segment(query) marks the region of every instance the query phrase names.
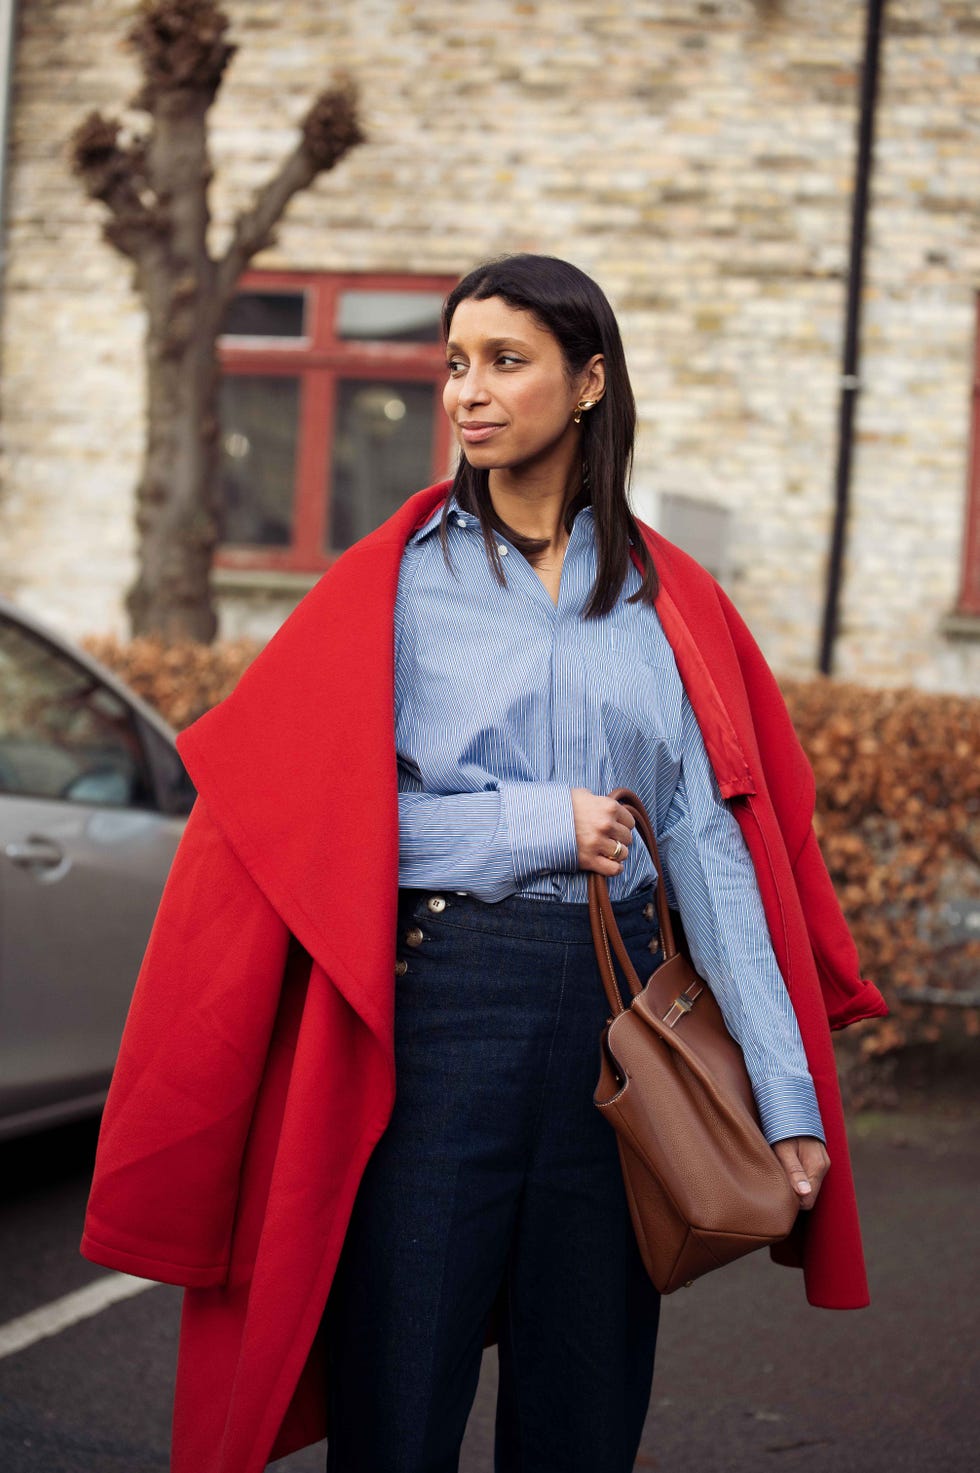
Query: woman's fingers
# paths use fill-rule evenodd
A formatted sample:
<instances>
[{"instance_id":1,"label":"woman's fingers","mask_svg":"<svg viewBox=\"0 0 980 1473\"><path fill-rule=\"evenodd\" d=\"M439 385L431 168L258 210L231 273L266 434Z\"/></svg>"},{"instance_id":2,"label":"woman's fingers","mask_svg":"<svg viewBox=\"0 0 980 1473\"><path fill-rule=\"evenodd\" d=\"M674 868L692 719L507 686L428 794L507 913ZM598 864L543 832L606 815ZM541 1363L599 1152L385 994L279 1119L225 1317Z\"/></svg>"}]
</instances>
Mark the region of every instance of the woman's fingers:
<instances>
[{"instance_id":1,"label":"woman's fingers","mask_svg":"<svg viewBox=\"0 0 980 1473\"><path fill-rule=\"evenodd\" d=\"M776 1142L773 1148L803 1209L811 1210L815 1204L823 1180L830 1165L830 1160L823 1142L814 1137L793 1137Z\"/></svg>"},{"instance_id":2,"label":"woman's fingers","mask_svg":"<svg viewBox=\"0 0 980 1473\"><path fill-rule=\"evenodd\" d=\"M593 794L588 789L576 788L571 790L575 822L579 867L611 877L621 873L633 838L634 821L628 811L612 799Z\"/></svg>"}]
</instances>

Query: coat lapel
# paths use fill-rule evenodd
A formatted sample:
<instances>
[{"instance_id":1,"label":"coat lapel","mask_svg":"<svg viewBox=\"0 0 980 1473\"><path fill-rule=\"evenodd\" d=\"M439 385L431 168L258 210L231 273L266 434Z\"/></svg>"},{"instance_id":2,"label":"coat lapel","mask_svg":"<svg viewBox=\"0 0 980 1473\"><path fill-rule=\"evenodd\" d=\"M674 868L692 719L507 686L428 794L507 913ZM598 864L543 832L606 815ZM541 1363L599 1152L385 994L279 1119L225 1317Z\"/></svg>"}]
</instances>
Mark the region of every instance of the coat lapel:
<instances>
[{"instance_id":1,"label":"coat lapel","mask_svg":"<svg viewBox=\"0 0 980 1473\"><path fill-rule=\"evenodd\" d=\"M448 483L440 483L412 497L390 520L337 560L248 669L231 695L182 734L178 746L201 798L248 871L305 949L315 958L389 1052L394 985L393 960L397 897L397 776L394 735L393 613L401 558L406 541L445 496Z\"/></svg>"}]
</instances>

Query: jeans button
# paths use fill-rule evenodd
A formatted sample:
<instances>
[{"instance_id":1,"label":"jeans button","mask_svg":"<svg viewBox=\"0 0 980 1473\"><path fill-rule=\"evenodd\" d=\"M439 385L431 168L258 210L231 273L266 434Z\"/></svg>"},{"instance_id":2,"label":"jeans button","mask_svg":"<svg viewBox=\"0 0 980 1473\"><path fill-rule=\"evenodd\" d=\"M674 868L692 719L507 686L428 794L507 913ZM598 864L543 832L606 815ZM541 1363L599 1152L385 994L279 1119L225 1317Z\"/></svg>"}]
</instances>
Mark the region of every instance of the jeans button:
<instances>
[{"instance_id":1,"label":"jeans button","mask_svg":"<svg viewBox=\"0 0 980 1473\"><path fill-rule=\"evenodd\" d=\"M441 895L432 895L427 901L427 906L430 911L435 914L440 914L446 909L446 900Z\"/></svg>"},{"instance_id":2,"label":"jeans button","mask_svg":"<svg viewBox=\"0 0 980 1473\"><path fill-rule=\"evenodd\" d=\"M418 926L410 928L405 936L405 941L408 946L413 947L417 947L421 945L424 939L422 930Z\"/></svg>"},{"instance_id":3,"label":"jeans button","mask_svg":"<svg viewBox=\"0 0 980 1473\"><path fill-rule=\"evenodd\" d=\"M403 959L398 959L395 964L395 974L397 978L403 976L407 973L408 967L408 963Z\"/></svg>"}]
</instances>

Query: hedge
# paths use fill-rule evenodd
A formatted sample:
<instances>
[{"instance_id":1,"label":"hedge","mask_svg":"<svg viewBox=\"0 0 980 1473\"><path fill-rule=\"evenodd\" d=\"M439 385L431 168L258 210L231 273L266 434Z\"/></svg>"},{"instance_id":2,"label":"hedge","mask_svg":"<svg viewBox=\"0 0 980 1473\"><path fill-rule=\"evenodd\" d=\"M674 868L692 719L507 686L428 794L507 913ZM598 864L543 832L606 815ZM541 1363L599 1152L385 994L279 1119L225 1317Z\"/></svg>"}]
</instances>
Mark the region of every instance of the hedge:
<instances>
[{"instance_id":1,"label":"hedge","mask_svg":"<svg viewBox=\"0 0 980 1473\"><path fill-rule=\"evenodd\" d=\"M907 690L880 690L826 680L781 682L793 719L815 772L819 792L815 825L827 864L865 965L879 983L893 1009L893 1017L872 1029L865 1040L866 1052L883 1051L907 1042L937 1040L947 1027L980 1034L980 1010L973 1004L980 990L980 699ZM933 995L926 1004L908 1000L924 993Z\"/></svg>"},{"instance_id":2,"label":"hedge","mask_svg":"<svg viewBox=\"0 0 980 1473\"><path fill-rule=\"evenodd\" d=\"M261 648L259 643L249 640L223 641L208 645L186 641L168 644L153 638L139 638L123 643L111 636L89 638L83 641L85 648L118 676L137 694L160 712L177 731L188 725L230 693L241 675Z\"/></svg>"},{"instance_id":3,"label":"hedge","mask_svg":"<svg viewBox=\"0 0 980 1473\"><path fill-rule=\"evenodd\" d=\"M980 999L980 929L970 935L969 906L980 923L980 700L903 690L879 690L822 679L783 681L783 690L802 742L815 769L818 789L817 831L823 853L867 970L881 986L893 1009L892 1017L863 1029L862 1051L882 1054L907 1042L937 1039L947 1028L980 1034L980 1010L970 999ZM104 637L88 641L88 648L179 729L226 695L260 647L244 639L205 646L188 643L168 645L144 638L125 643ZM928 1002L909 1001L927 991Z\"/></svg>"}]
</instances>

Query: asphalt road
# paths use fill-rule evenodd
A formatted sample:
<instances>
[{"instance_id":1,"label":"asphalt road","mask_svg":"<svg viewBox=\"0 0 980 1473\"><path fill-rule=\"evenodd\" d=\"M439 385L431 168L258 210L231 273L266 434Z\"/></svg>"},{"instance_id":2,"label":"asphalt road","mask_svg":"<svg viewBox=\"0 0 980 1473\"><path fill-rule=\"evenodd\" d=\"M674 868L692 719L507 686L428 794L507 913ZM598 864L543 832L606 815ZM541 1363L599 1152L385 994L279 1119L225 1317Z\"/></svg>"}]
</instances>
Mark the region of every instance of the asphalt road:
<instances>
[{"instance_id":1,"label":"asphalt road","mask_svg":"<svg viewBox=\"0 0 980 1473\"><path fill-rule=\"evenodd\" d=\"M949 1110L856 1117L851 1134L875 1302L870 1310L848 1315L807 1308L798 1275L756 1255L666 1301L650 1411L637 1468L670 1473L832 1473L970 1473L979 1465L976 1184L980 1146L969 1101ZM165 1473L180 1291L158 1286L0 1359L0 1473ZM86 1125L0 1148L0 1337L8 1322L102 1276L76 1253L95 1131ZM460 1473L488 1473L492 1466L494 1356L488 1352L464 1450ZM323 1473L323 1447L307 1450L275 1465L285 1473Z\"/></svg>"}]
</instances>

